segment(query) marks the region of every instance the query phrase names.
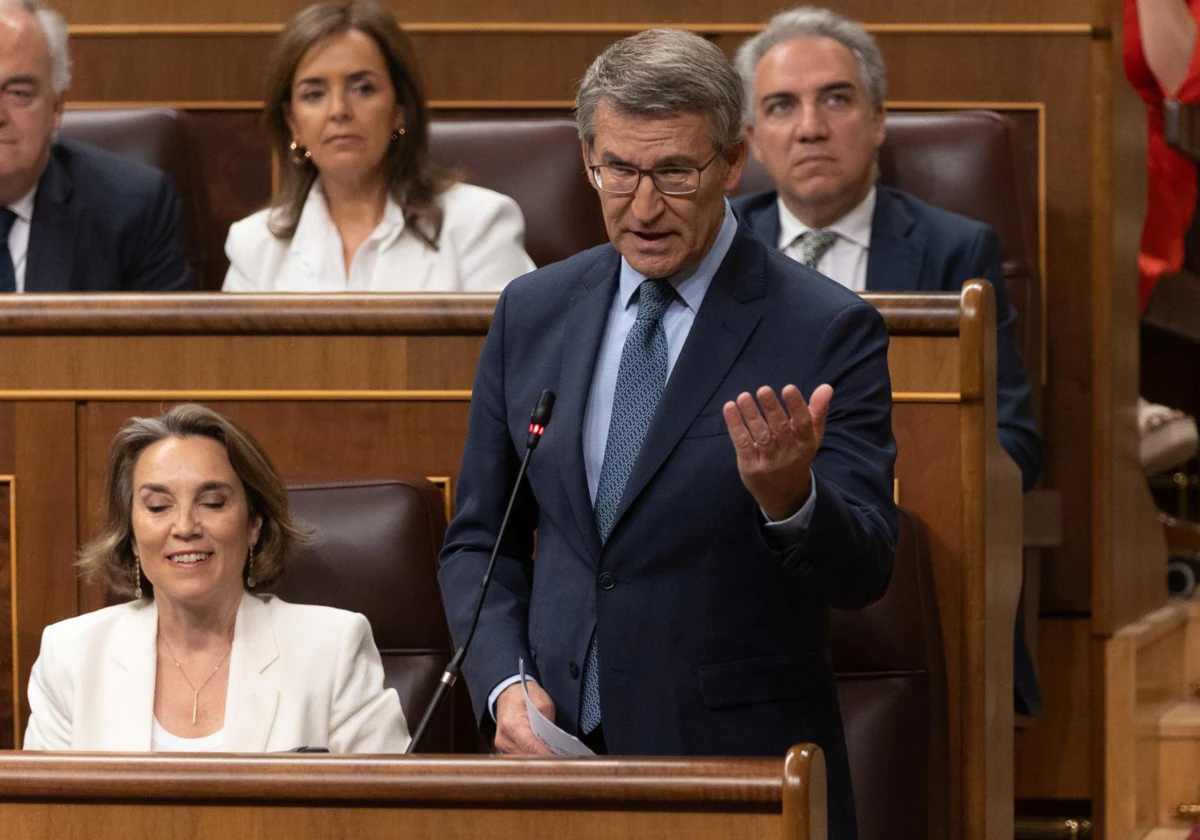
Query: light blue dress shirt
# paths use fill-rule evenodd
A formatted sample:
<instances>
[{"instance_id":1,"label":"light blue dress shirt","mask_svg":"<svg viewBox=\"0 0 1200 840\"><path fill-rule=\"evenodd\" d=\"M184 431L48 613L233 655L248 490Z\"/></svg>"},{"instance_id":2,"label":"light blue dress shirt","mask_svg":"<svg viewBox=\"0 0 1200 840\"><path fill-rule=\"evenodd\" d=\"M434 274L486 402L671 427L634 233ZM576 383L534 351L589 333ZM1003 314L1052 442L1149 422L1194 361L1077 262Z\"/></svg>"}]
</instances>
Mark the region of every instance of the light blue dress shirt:
<instances>
[{"instance_id":1,"label":"light blue dress shirt","mask_svg":"<svg viewBox=\"0 0 1200 840\"><path fill-rule=\"evenodd\" d=\"M620 264L619 287L611 305L595 365L583 424L582 443L589 495L594 504L600 476L611 418L620 361L627 335L636 320L638 289L647 278L639 273L622 257ZM669 278L678 295L663 315L662 322L668 348L668 380L683 348L704 298L735 237L737 221L727 200L723 222L712 247L696 267L689 272L682 272ZM812 476L810 496L801 509L787 519L775 522L767 520L764 526L784 545L798 543L811 519L817 492L816 479ZM494 718L496 700L503 690L520 680L518 674L498 684L489 696L489 706ZM747 383L747 390L756 389L761 383Z\"/></svg>"}]
</instances>

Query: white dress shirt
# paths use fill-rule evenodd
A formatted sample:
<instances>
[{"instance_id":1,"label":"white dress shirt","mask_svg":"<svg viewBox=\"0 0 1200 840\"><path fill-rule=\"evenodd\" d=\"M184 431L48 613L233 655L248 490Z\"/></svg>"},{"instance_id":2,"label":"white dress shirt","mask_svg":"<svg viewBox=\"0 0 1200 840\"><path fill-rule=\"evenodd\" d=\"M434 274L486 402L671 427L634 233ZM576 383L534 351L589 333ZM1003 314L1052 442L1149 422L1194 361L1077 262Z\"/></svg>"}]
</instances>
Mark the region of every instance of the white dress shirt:
<instances>
[{"instance_id":1,"label":"white dress shirt","mask_svg":"<svg viewBox=\"0 0 1200 840\"><path fill-rule=\"evenodd\" d=\"M8 247L15 270L15 288L17 292L23 292L25 287L25 275L32 218L37 190L37 184L31 190L16 202L7 207L17 215L8 235Z\"/></svg>"},{"instance_id":2,"label":"white dress shirt","mask_svg":"<svg viewBox=\"0 0 1200 840\"><path fill-rule=\"evenodd\" d=\"M855 292L865 292L869 247L876 200L876 189L873 185L865 199L840 219L822 229L838 234L837 239L816 265L816 270ZM781 196L778 200L780 228L779 250L797 261L801 259L800 237L811 229L789 212Z\"/></svg>"},{"instance_id":3,"label":"white dress shirt","mask_svg":"<svg viewBox=\"0 0 1200 840\"><path fill-rule=\"evenodd\" d=\"M236 292L411 292L499 291L513 279L535 268L524 248L524 217L513 199L477 186L455 183L436 198L445 214L436 249L429 247L407 227L401 209L389 195L382 220L357 251L347 272L341 237L333 223L318 180L308 194L292 240L279 240L268 228L270 210L262 210L232 225L225 246L230 265L222 290Z\"/></svg>"}]
</instances>

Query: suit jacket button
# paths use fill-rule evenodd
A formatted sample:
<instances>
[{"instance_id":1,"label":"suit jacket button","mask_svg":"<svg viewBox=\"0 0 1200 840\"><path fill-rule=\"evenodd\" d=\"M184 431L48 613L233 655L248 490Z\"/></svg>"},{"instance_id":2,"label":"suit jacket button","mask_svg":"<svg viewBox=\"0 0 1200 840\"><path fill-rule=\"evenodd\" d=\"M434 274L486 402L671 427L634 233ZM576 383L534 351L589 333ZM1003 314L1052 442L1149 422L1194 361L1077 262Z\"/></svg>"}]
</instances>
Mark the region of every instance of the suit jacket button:
<instances>
[{"instance_id":1,"label":"suit jacket button","mask_svg":"<svg viewBox=\"0 0 1200 840\"><path fill-rule=\"evenodd\" d=\"M616 580L612 574L607 572L599 574L598 582L601 588L605 590L610 590L614 588L616 584Z\"/></svg>"},{"instance_id":2,"label":"suit jacket button","mask_svg":"<svg viewBox=\"0 0 1200 840\"><path fill-rule=\"evenodd\" d=\"M570 675L572 679L578 679L580 671L578 664L574 662L570 662L568 668Z\"/></svg>"}]
</instances>

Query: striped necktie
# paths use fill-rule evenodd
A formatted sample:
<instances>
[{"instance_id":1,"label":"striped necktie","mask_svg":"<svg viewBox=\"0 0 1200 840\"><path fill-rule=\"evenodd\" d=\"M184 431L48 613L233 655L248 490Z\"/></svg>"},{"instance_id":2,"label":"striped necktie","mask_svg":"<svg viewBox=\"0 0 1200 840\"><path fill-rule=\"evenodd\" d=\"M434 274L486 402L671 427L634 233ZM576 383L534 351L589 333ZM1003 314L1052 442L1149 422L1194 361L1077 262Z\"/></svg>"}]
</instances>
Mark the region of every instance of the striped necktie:
<instances>
[{"instance_id":1,"label":"striped necktie","mask_svg":"<svg viewBox=\"0 0 1200 840\"><path fill-rule=\"evenodd\" d=\"M616 515L625 487L659 401L667 378L668 350L662 317L676 296L669 283L662 280L646 280L640 285L637 317L625 340L619 365L610 422L594 507L594 513L601 542L607 541L615 523ZM582 731L587 734L595 730L601 720L597 639L593 631L584 666L580 721Z\"/></svg>"}]
</instances>

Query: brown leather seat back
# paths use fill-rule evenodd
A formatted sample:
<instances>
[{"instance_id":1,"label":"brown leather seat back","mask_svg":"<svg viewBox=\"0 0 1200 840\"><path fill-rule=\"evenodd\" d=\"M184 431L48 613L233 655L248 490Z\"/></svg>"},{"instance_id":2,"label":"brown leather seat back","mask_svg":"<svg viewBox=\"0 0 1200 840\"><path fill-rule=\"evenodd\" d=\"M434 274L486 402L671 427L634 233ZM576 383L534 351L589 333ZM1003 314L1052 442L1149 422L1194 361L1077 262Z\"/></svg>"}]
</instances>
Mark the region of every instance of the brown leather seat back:
<instances>
[{"instance_id":1,"label":"brown leather seat back","mask_svg":"<svg viewBox=\"0 0 1200 840\"><path fill-rule=\"evenodd\" d=\"M208 255L205 250L202 227L209 217L206 195L196 175L186 118L174 110L163 108L117 109L65 111L60 135L66 138L87 143L160 169L171 177L182 202L181 230L186 257L198 282L207 269Z\"/></svg>"},{"instance_id":2,"label":"brown leather seat back","mask_svg":"<svg viewBox=\"0 0 1200 840\"><path fill-rule=\"evenodd\" d=\"M1008 118L991 110L923 112L890 112L886 119L886 139L879 155L880 182L910 193L927 202L991 225L999 237L1008 295L1018 315L1018 341L1034 392L1035 406L1040 406L1039 376L1041 360L1041 305L1036 226L1038 210L1035 197L1026 186L1030 176L1024 156L1017 154L1016 131ZM771 178L752 157L735 194L742 195L773 188Z\"/></svg>"},{"instance_id":3,"label":"brown leather seat back","mask_svg":"<svg viewBox=\"0 0 1200 840\"><path fill-rule=\"evenodd\" d=\"M336 607L361 613L369 619L385 668L385 683L397 690L411 729L416 727L453 652L437 578L437 557L446 531L445 502L441 492L422 477L402 477L394 480L294 486L289 489L292 514L313 529L313 543L290 557L279 583L271 589L286 601ZM473 751L476 735L464 682L459 682L429 727L420 752Z\"/></svg>"},{"instance_id":4,"label":"brown leather seat back","mask_svg":"<svg viewBox=\"0 0 1200 840\"><path fill-rule=\"evenodd\" d=\"M860 840L948 840L948 729L944 659L936 595L922 525L901 510L899 537L892 581L884 598L864 610L851 612L832 611L830 637L838 691L845 726L858 818Z\"/></svg>"},{"instance_id":5,"label":"brown leather seat back","mask_svg":"<svg viewBox=\"0 0 1200 840\"><path fill-rule=\"evenodd\" d=\"M607 241L599 201L585 174L575 122L567 119L432 120L430 127L430 148L433 159L464 172L467 182L506 194L517 202L524 214L526 229L526 249L538 267L546 265Z\"/></svg>"}]
</instances>

